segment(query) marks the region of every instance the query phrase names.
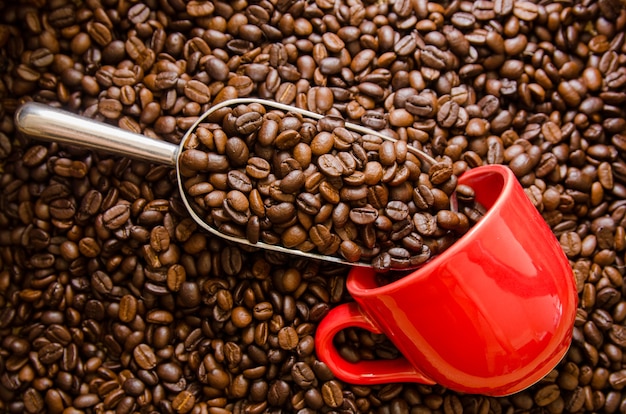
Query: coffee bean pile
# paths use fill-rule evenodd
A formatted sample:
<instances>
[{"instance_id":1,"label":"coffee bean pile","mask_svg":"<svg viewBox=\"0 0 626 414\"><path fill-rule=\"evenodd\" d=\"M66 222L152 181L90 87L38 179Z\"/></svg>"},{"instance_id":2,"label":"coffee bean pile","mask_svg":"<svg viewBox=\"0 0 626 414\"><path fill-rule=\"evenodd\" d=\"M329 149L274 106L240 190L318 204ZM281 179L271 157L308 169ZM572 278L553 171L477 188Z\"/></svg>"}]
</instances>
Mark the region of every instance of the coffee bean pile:
<instances>
[{"instance_id":1,"label":"coffee bean pile","mask_svg":"<svg viewBox=\"0 0 626 414\"><path fill-rule=\"evenodd\" d=\"M473 201L473 189L460 185L460 196L451 202L450 195L457 192L457 181L450 162L437 162L422 173L420 158L409 152L405 141L393 142L372 134L362 135L347 128L344 119L337 117L323 117L318 121L294 112L284 112L255 102L226 109L217 116L209 115L218 125L200 124L189 137L180 158L181 173L187 193L194 201L206 223L221 232L257 244L260 240L268 244L341 257L350 262L369 262L379 271L419 266L443 250L469 229L471 220L452 203L459 201Z\"/></svg>"},{"instance_id":2,"label":"coffee bean pile","mask_svg":"<svg viewBox=\"0 0 626 414\"><path fill-rule=\"evenodd\" d=\"M626 10L620 0L529 1L327 0L143 0L0 0L0 411L12 413L158 412L163 413L361 412L382 413L625 412L626 287L624 283L626 204ZM80 149L30 141L16 134L12 117L20 102L33 100L64 108L160 140L177 143L202 113L223 100L240 97L269 99L366 126L420 149L452 168L454 176L484 164L508 164L570 258L580 296L572 346L564 359L548 376L526 391L500 398L460 394L438 386L403 384L367 387L339 382L315 356L315 327L332 306L350 300L345 290L346 268L230 245L200 230L183 208L173 169ZM394 357L398 354L385 337L354 329L337 335L342 354L351 360Z\"/></svg>"}]
</instances>

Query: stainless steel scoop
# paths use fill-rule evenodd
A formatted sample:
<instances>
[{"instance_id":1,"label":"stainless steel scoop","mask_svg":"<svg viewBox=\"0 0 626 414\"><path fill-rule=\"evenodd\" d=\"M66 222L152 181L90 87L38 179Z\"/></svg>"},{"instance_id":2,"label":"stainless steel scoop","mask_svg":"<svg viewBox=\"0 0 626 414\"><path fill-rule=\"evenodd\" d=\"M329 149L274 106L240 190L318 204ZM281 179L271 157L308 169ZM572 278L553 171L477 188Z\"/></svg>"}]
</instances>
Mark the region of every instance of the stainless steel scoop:
<instances>
[{"instance_id":1,"label":"stainless steel scoop","mask_svg":"<svg viewBox=\"0 0 626 414\"><path fill-rule=\"evenodd\" d=\"M238 105L255 103L260 104L269 109L301 114L303 117L318 120L325 116L295 107L274 102L251 98L241 98L225 101L217 104L200 116L183 137L179 145L157 140L43 104L32 102L24 103L15 113L15 124L19 131L34 139L73 145L120 155L153 163L165 164L176 168L178 185L183 202L192 218L205 230L224 239L249 246L287 254L292 254L314 259L354 266L372 267L371 263L346 261L340 257L313 253L262 242L252 243L245 239L222 233L207 223L195 212L184 188L179 166L180 157L184 149L185 144L197 126L213 113L225 107L234 107ZM346 122L344 127L357 133L373 135L392 142L396 140L371 129L355 124ZM414 147L408 146L409 150L423 162L431 165L437 162L432 157ZM455 202L451 196L451 204Z\"/></svg>"}]
</instances>

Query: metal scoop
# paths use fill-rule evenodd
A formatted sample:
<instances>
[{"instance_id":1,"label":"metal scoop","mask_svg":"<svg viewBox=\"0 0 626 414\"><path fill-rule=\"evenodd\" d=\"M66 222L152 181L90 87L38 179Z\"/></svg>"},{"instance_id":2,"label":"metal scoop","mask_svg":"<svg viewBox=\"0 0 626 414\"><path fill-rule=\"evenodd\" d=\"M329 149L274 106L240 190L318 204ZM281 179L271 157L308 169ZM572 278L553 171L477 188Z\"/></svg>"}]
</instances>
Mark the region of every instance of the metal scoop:
<instances>
[{"instance_id":1,"label":"metal scoop","mask_svg":"<svg viewBox=\"0 0 626 414\"><path fill-rule=\"evenodd\" d=\"M176 167L178 186L183 202L192 218L205 230L224 239L253 247L320 260L354 266L373 267L369 262L350 262L339 257L298 250L261 242L252 243L246 239L225 234L208 224L196 213L184 187L179 166L180 158L186 143L199 124L212 114L222 108L254 103L260 104L269 109L301 114L303 117L318 120L325 116L313 112L274 102L251 98L242 98L225 101L217 104L200 116L183 137L179 145L157 140L43 104L32 102L26 103L16 110L15 123L19 131L34 139L73 145L155 163ZM345 128L361 134L373 135L392 142L396 140L371 129L351 123L345 122ZM408 150L426 164L436 164L435 159L414 147L408 146ZM452 208L455 208L455 198L451 197Z\"/></svg>"}]
</instances>

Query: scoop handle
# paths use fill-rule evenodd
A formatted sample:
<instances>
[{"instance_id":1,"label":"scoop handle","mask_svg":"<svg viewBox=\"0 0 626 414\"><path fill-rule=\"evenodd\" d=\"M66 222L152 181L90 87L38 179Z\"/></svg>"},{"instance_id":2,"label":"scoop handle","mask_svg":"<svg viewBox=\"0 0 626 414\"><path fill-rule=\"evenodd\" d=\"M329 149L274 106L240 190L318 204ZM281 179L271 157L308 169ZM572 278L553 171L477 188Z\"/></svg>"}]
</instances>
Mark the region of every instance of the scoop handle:
<instances>
[{"instance_id":1,"label":"scoop handle","mask_svg":"<svg viewBox=\"0 0 626 414\"><path fill-rule=\"evenodd\" d=\"M27 102L18 108L15 114L15 125L20 132L29 137L40 140L78 146L89 149L111 153L145 161L175 166L179 147L174 144L156 140L139 134L133 133L111 125L71 113L67 111L43 104L34 102Z\"/></svg>"}]
</instances>

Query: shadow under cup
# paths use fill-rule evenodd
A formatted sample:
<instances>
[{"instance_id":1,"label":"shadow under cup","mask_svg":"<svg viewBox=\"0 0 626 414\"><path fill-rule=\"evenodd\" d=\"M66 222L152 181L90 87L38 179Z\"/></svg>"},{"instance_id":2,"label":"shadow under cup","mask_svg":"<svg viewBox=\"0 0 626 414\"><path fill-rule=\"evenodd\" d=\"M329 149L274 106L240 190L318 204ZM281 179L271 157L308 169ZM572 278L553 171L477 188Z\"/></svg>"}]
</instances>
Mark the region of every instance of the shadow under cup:
<instances>
[{"instance_id":1,"label":"shadow under cup","mask_svg":"<svg viewBox=\"0 0 626 414\"><path fill-rule=\"evenodd\" d=\"M379 286L374 269L352 268L348 276L347 288L355 302L340 305L332 310L319 325L316 335L317 356L324 361L339 379L355 384L376 384L398 382L436 383L456 391L499 396L514 393L530 386L550 372L564 356L570 344L578 297L571 268L557 240L510 170L500 164L475 168L461 175L459 183L471 186L475 191L477 201L487 208L485 216L448 249L414 272L390 284ZM386 335L404 356L399 359L350 362L341 357L333 342L334 337L341 329L355 327Z\"/></svg>"}]
</instances>

